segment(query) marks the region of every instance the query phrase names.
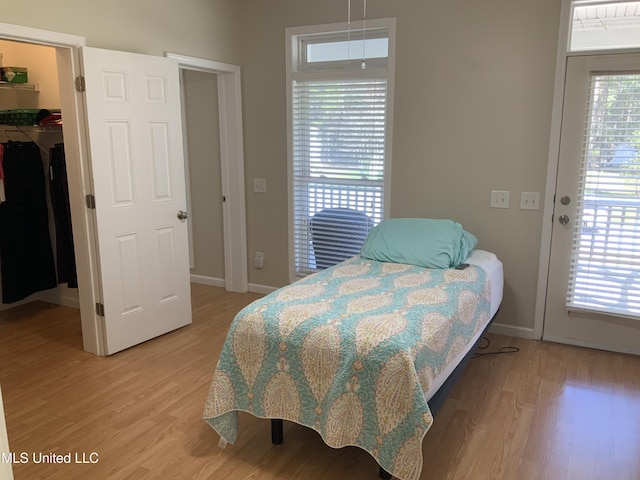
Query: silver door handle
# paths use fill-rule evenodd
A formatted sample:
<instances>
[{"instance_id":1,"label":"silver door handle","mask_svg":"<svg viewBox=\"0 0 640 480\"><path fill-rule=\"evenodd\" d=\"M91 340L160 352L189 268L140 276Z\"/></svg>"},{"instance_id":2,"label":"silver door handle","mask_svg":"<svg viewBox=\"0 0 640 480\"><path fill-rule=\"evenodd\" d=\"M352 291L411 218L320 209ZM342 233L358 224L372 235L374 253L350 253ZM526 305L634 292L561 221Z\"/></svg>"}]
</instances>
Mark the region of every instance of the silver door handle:
<instances>
[{"instance_id":1,"label":"silver door handle","mask_svg":"<svg viewBox=\"0 0 640 480\"><path fill-rule=\"evenodd\" d=\"M561 215L558 220L559 220L559 223L563 225L567 225L569 223L570 219L567 215Z\"/></svg>"},{"instance_id":2,"label":"silver door handle","mask_svg":"<svg viewBox=\"0 0 640 480\"><path fill-rule=\"evenodd\" d=\"M188 214L186 211L180 210L179 210L177 214L177 218L180 220L185 220L188 218Z\"/></svg>"}]
</instances>

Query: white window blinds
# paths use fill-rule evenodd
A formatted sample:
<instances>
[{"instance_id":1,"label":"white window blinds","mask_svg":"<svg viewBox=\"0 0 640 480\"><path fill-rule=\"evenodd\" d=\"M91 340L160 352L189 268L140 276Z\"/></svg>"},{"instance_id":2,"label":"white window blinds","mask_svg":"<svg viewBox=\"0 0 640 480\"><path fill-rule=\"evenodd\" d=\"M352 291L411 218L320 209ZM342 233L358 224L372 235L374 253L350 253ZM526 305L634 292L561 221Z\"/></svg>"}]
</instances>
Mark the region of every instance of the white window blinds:
<instances>
[{"instance_id":1,"label":"white window blinds","mask_svg":"<svg viewBox=\"0 0 640 480\"><path fill-rule=\"evenodd\" d=\"M387 78L358 78L354 79L322 80L295 79L292 86L293 168L293 220L296 273L302 275L330 266L358 253L371 227L382 219L384 178L387 98Z\"/></svg>"},{"instance_id":2,"label":"white window blinds","mask_svg":"<svg viewBox=\"0 0 640 480\"><path fill-rule=\"evenodd\" d=\"M568 309L579 309L640 318L640 163L637 156L640 151L640 73L627 74L592 74L589 104L589 111L585 129L585 137L577 206L576 227L574 236L567 303Z\"/></svg>"}]
</instances>

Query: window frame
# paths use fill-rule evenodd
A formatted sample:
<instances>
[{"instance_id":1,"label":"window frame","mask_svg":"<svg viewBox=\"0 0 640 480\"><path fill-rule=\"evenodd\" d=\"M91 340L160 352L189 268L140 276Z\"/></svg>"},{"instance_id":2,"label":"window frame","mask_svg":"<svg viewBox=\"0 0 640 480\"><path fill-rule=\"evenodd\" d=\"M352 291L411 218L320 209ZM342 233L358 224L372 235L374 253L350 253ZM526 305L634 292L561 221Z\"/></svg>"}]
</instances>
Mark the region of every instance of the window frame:
<instances>
[{"instance_id":1,"label":"window frame","mask_svg":"<svg viewBox=\"0 0 640 480\"><path fill-rule=\"evenodd\" d=\"M287 28L285 32L286 44L287 153L288 195L288 235L289 281L292 282L306 275L297 272L295 254L294 196L293 101L293 82L297 79L320 79L359 78L363 76L361 65L361 55L355 55L351 61L316 62L306 63L304 47L310 43L330 42L345 38L348 27L347 22L339 23ZM367 59L366 76L385 76L387 81L387 99L385 125L385 135L382 218L387 218L390 210L390 190L395 68L395 18L367 20L366 25L367 35L379 36L381 31L388 31L388 57L384 59ZM364 21L351 22L351 34L356 38L361 35Z\"/></svg>"}]
</instances>

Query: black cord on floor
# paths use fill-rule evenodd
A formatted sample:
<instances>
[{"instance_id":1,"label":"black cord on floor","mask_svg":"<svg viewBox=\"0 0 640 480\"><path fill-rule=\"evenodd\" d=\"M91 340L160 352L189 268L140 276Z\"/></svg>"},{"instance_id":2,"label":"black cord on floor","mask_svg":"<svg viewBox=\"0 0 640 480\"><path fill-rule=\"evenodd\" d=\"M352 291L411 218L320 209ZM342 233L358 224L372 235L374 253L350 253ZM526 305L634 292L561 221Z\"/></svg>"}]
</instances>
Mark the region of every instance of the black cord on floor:
<instances>
[{"instance_id":1,"label":"black cord on floor","mask_svg":"<svg viewBox=\"0 0 640 480\"><path fill-rule=\"evenodd\" d=\"M496 351L488 352L475 352L471 358L477 358L481 356L502 354L519 352L519 348L511 346L505 346ZM491 343L490 338L482 336L482 341L486 341L486 345L479 345L476 350L483 350L488 349Z\"/></svg>"}]
</instances>

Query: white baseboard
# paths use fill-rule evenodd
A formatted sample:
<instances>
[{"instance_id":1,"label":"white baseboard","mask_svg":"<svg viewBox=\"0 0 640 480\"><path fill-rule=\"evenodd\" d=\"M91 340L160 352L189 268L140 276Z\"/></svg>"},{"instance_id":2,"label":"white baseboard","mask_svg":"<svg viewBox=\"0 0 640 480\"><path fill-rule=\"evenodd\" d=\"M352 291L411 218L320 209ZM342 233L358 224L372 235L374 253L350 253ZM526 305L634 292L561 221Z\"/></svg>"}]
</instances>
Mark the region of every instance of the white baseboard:
<instances>
[{"instance_id":1,"label":"white baseboard","mask_svg":"<svg viewBox=\"0 0 640 480\"><path fill-rule=\"evenodd\" d=\"M77 289L68 288L65 286L59 285L57 288L41 292L33 296L33 300L39 300L58 305L79 309L80 307L78 293Z\"/></svg>"},{"instance_id":2,"label":"white baseboard","mask_svg":"<svg viewBox=\"0 0 640 480\"><path fill-rule=\"evenodd\" d=\"M1 303L0 306L0 311L8 310L16 307L35 301L33 300L38 300L37 298L33 298L30 296L25 299L15 302L7 304Z\"/></svg>"},{"instance_id":3,"label":"white baseboard","mask_svg":"<svg viewBox=\"0 0 640 480\"><path fill-rule=\"evenodd\" d=\"M492 333L528 339L535 339L533 329L505 324L497 323L493 323L491 326L489 331Z\"/></svg>"},{"instance_id":4,"label":"white baseboard","mask_svg":"<svg viewBox=\"0 0 640 480\"><path fill-rule=\"evenodd\" d=\"M277 287L273 287L264 285L256 284L251 284L251 282L248 286L250 292L254 293L267 294L271 293L277 290L279 288Z\"/></svg>"},{"instance_id":5,"label":"white baseboard","mask_svg":"<svg viewBox=\"0 0 640 480\"><path fill-rule=\"evenodd\" d=\"M545 335L543 338L544 341L574 346L619 353L628 354L636 356L640 355L640 351L638 348L626 347L618 347L596 343L586 342L572 338L557 337L550 335Z\"/></svg>"},{"instance_id":6,"label":"white baseboard","mask_svg":"<svg viewBox=\"0 0 640 480\"><path fill-rule=\"evenodd\" d=\"M193 283L202 284L211 286L220 287L224 288L226 284L225 280L218 278L192 274L190 276L190 281Z\"/></svg>"},{"instance_id":7,"label":"white baseboard","mask_svg":"<svg viewBox=\"0 0 640 480\"><path fill-rule=\"evenodd\" d=\"M212 286L218 287L225 288L226 284L225 280L217 278L193 274L191 274L190 279L192 283L202 284ZM248 286L248 291L253 293L268 294L278 289L278 287L274 287L265 285L255 284L250 283Z\"/></svg>"},{"instance_id":8,"label":"white baseboard","mask_svg":"<svg viewBox=\"0 0 640 480\"><path fill-rule=\"evenodd\" d=\"M58 298L56 303L59 305L70 307L72 308L79 309L80 307L78 298L63 296Z\"/></svg>"},{"instance_id":9,"label":"white baseboard","mask_svg":"<svg viewBox=\"0 0 640 480\"><path fill-rule=\"evenodd\" d=\"M79 300L77 290L59 286L53 289L34 293L22 300L8 304L0 304L0 311L6 310L30 303L36 301L41 301L45 302L69 307L79 309Z\"/></svg>"}]
</instances>

